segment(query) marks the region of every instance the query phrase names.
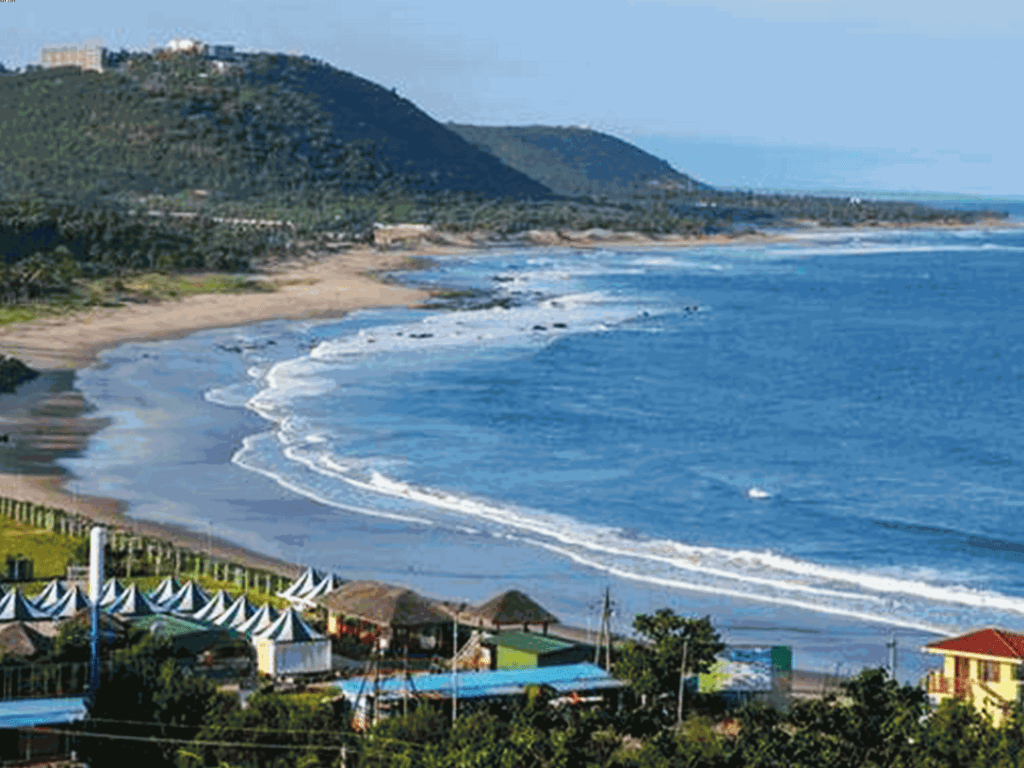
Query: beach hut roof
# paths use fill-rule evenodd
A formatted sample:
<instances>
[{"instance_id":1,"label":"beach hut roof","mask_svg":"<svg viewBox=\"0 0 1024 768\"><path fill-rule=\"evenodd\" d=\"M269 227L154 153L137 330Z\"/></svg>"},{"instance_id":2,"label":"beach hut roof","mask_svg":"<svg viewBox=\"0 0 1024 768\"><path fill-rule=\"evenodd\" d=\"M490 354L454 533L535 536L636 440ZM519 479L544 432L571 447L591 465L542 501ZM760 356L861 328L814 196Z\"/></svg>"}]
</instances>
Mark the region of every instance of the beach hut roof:
<instances>
[{"instance_id":1,"label":"beach hut roof","mask_svg":"<svg viewBox=\"0 0 1024 768\"><path fill-rule=\"evenodd\" d=\"M316 603L324 607L331 613L349 617L355 617L380 626L416 626L449 623L452 619L439 603L403 587L368 580L350 582L328 594L316 599Z\"/></svg>"},{"instance_id":2,"label":"beach hut roof","mask_svg":"<svg viewBox=\"0 0 1024 768\"><path fill-rule=\"evenodd\" d=\"M256 613L256 607L248 600L247 596L243 594L238 598L222 613L213 620L214 625L225 626L234 628L243 623Z\"/></svg>"},{"instance_id":3,"label":"beach hut roof","mask_svg":"<svg viewBox=\"0 0 1024 768\"><path fill-rule=\"evenodd\" d=\"M280 596L289 599L300 597L313 590L324 578L324 574L310 567L294 582L286 589L279 593Z\"/></svg>"},{"instance_id":4,"label":"beach hut roof","mask_svg":"<svg viewBox=\"0 0 1024 768\"><path fill-rule=\"evenodd\" d=\"M46 651L52 646L52 640L48 637L21 621L13 621L0 625L0 656L8 655L26 658L31 658L37 656Z\"/></svg>"},{"instance_id":5,"label":"beach hut roof","mask_svg":"<svg viewBox=\"0 0 1024 768\"><path fill-rule=\"evenodd\" d=\"M149 599L157 604L162 604L167 602L174 597L181 587L180 583L174 578L168 577L163 580L155 589L148 593Z\"/></svg>"},{"instance_id":6,"label":"beach hut roof","mask_svg":"<svg viewBox=\"0 0 1024 768\"><path fill-rule=\"evenodd\" d=\"M68 589L60 600L48 609L52 617L57 618L70 618L82 611L88 609L92 606L78 584L74 584Z\"/></svg>"},{"instance_id":7,"label":"beach hut roof","mask_svg":"<svg viewBox=\"0 0 1024 768\"><path fill-rule=\"evenodd\" d=\"M524 593L517 590L509 590L489 600L481 605L469 609L464 613L473 619L481 620L495 626L531 624L558 623L558 619Z\"/></svg>"},{"instance_id":8,"label":"beach hut roof","mask_svg":"<svg viewBox=\"0 0 1024 768\"><path fill-rule=\"evenodd\" d=\"M279 616L278 612L268 603L260 607L251 617L241 624L234 628L239 631L251 635L257 634L263 631L277 620Z\"/></svg>"},{"instance_id":9,"label":"beach hut roof","mask_svg":"<svg viewBox=\"0 0 1024 768\"><path fill-rule=\"evenodd\" d=\"M136 587L133 583L116 601L107 607L108 612L125 616L141 616L165 612Z\"/></svg>"},{"instance_id":10,"label":"beach hut roof","mask_svg":"<svg viewBox=\"0 0 1024 768\"><path fill-rule=\"evenodd\" d=\"M213 595L209 602L199 610L194 613L192 618L207 621L211 621L216 618L226 610L232 604L232 600L230 596L225 590L221 589Z\"/></svg>"},{"instance_id":11,"label":"beach hut roof","mask_svg":"<svg viewBox=\"0 0 1024 768\"><path fill-rule=\"evenodd\" d=\"M163 604L167 610L179 613L193 613L200 610L210 602L210 596L198 585L190 580L184 584L170 600Z\"/></svg>"},{"instance_id":12,"label":"beach hut roof","mask_svg":"<svg viewBox=\"0 0 1024 768\"><path fill-rule=\"evenodd\" d=\"M36 621L47 620L51 618L49 613L42 609L38 608L23 595L19 588L6 594L0 601L0 622L23 621Z\"/></svg>"},{"instance_id":13,"label":"beach hut roof","mask_svg":"<svg viewBox=\"0 0 1024 768\"><path fill-rule=\"evenodd\" d=\"M272 640L276 642L305 642L324 639L324 636L314 630L302 619L300 614L294 608L289 607L268 627L253 637L258 640Z\"/></svg>"},{"instance_id":14,"label":"beach hut roof","mask_svg":"<svg viewBox=\"0 0 1024 768\"><path fill-rule=\"evenodd\" d=\"M37 608L48 609L60 600L67 591L66 585L60 579L52 579L44 588L41 592L32 599Z\"/></svg>"},{"instance_id":15,"label":"beach hut roof","mask_svg":"<svg viewBox=\"0 0 1024 768\"><path fill-rule=\"evenodd\" d=\"M110 578L104 585L100 594L100 606L108 606L116 601L125 591L125 587L115 578Z\"/></svg>"}]
</instances>

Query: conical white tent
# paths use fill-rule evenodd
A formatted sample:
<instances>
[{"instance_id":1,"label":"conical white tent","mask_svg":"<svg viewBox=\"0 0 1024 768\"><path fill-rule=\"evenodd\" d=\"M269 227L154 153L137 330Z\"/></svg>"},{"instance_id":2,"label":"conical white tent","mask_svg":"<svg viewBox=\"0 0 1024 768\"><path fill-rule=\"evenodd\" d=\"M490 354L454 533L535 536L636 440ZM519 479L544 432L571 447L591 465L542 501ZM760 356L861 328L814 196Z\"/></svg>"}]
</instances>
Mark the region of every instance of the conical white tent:
<instances>
[{"instance_id":1,"label":"conical white tent","mask_svg":"<svg viewBox=\"0 0 1024 768\"><path fill-rule=\"evenodd\" d=\"M268 627L253 638L257 650L258 666L260 672L271 675L320 674L331 670L331 644L329 639L312 629L293 608L288 608Z\"/></svg>"},{"instance_id":2,"label":"conical white tent","mask_svg":"<svg viewBox=\"0 0 1024 768\"><path fill-rule=\"evenodd\" d=\"M244 594L238 598L221 614L213 620L214 625L225 626L234 628L243 623L256 613L256 607L249 600Z\"/></svg>"},{"instance_id":3,"label":"conical white tent","mask_svg":"<svg viewBox=\"0 0 1024 768\"><path fill-rule=\"evenodd\" d=\"M180 589L180 585L175 578L167 577L155 589L148 593L147 597L152 601L158 605L168 602Z\"/></svg>"},{"instance_id":4,"label":"conical white tent","mask_svg":"<svg viewBox=\"0 0 1024 768\"><path fill-rule=\"evenodd\" d=\"M51 618L48 612L35 606L23 595L20 588L7 593L0 601L0 622L19 621L32 621L47 620Z\"/></svg>"},{"instance_id":5,"label":"conical white tent","mask_svg":"<svg viewBox=\"0 0 1024 768\"><path fill-rule=\"evenodd\" d=\"M341 587L343 583L334 574L330 574L321 581L310 591L301 596L302 602L308 602L311 606L314 598L327 594Z\"/></svg>"},{"instance_id":6,"label":"conical white tent","mask_svg":"<svg viewBox=\"0 0 1024 768\"><path fill-rule=\"evenodd\" d=\"M251 636L257 634L266 629L277 620L279 613L268 603L259 608L249 619L235 628L239 631Z\"/></svg>"},{"instance_id":7,"label":"conical white tent","mask_svg":"<svg viewBox=\"0 0 1024 768\"><path fill-rule=\"evenodd\" d=\"M310 567L294 582L287 589L277 594L281 597L288 599L300 597L313 590L318 583L323 580L324 575Z\"/></svg>"},{"instance_id":8,"label":"conical white tent","mask_svg":"<svg viewBox=\"0 0 1024 768\"><path fill-rule=\"evenodd\" d=\"M192 618L205 621L212 621L225 611L233 603L230 596L225 590L219 590L204 607L194 613Z\"/></svg>"},{"instance_id":9,"label":"conical white tent","mask_svg":"<svg viewBox=\"0 0 1024 768\"><path fill-rule=\"evenodd\" d=\"M48 611L52 606L60 600L67 591L67 587L58 578L50 581L38 595L30 600L37 607Z\"/></svg>"},{"instance_id":10,"label":"conical white tent","mask_svg":"<svg viewBox=\"0 0 1024 768\"><path fill-rule=\"evenodd\" d=\"M105 607L110 605L116 601L125 591L125 587L115 578L110 578L105 582L100 595L100 606Z\"/></svg>"},{"instance_id":11,"label":"conical white tent","mask_svg":"<svg viewBox=\"0 0 1024 768\"><path fill-rule=\"evenodd\" d=\"M191 614L200 610L210 602L210 596L198 585L192 581L187 581L170 600L163 604L168 611L185 614Z\"/></svg>"},{"instance_id":12,"label":"conical white tent","mask_svg":"<svg viewBox=\"0 0 1024 768\"><path fill-rule=\"evenodd\" d=\"M142 616L165 612L142 593L133 583L117 600L106 608L109 613L118 614L124 616Z\"/></svg>"},{"instance_id":13,"label":"conical white tent","mask_svg":"<svg viewBox=\"0 0 1024 768\"><path fill-rule=\"evenodd\" d=\"M78 585L74 584L71 588L67 590L62 598L49 609L50 613L53 618L72 618L82 611L90 609L91 605L84 593Z\"/></svg>"}]
</instances>

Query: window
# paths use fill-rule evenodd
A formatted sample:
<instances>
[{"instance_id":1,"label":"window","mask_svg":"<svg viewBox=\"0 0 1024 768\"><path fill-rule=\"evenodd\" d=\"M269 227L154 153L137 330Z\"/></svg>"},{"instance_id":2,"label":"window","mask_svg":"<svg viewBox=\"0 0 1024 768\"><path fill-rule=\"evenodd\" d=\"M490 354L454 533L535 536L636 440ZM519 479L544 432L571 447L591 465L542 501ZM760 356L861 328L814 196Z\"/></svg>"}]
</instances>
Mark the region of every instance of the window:
<instances>
[{"instance_id":1,"label":"window","mask_svg":"<svg viewBox=\"0 0 1024 768\"><path fill-rule=\"evenodd\" d=\"M1000 682L1000 663L992 661L978 661L978 679L989 682Z\"/></svg>"}]
</instances>

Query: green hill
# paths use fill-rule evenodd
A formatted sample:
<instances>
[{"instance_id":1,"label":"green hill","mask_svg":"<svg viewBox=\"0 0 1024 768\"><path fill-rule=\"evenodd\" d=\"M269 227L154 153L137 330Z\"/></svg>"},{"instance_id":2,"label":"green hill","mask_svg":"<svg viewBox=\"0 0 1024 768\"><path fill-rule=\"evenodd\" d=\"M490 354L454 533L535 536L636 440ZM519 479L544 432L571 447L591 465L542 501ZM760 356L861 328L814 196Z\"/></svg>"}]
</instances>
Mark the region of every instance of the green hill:
<instances>
[{"instance_id":1,"label":"green hill","mask_svg":"<svg viewBox=\"0 0 1024 768\"><path fill-rule=\"evenodd\" d=\"M463 138L501 159L504 163L546 186L556 193L566 196L617 199L646 196L654 192L690 192L712 190L709 186L675 170L666 162L625 141L587 128L534 126L516 127L487 127L449 123L448 127Z\"/></svg>"},{"instance_id":2,"label":"green hill","mask_svg":"<svg viewBox=\"0 0 1024 768\"><path fill-rule=\"evenodd\" d=\"M373 83L311 59L269 54L250 55L224 72L196 55L133 55L116 70L101 74L66 68L0 76L0 187L4 192L65 193L128 191L172 193L201 187L234 198L271 194L306 195L413 192L469 193L491 197L551 198L551 191L460 138L407 101Z\"/></svg>"}]
</instances>

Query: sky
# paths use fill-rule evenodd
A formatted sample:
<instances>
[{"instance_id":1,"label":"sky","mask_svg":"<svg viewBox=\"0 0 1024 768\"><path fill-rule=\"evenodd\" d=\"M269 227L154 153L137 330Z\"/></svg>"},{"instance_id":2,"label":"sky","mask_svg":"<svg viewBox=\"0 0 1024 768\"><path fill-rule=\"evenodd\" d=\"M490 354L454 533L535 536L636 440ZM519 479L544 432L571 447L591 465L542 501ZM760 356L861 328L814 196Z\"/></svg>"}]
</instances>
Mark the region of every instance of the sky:
<instances>
[{"instance_id":1,"label":"sky","mask_svg":"<svg viewBox=\"0 0 1024 768\"><path fill-rule=\"evenodd\" d=\"M110 49L151 50L180 35L239 48L307 54L396 90L438 120L490 125L585 125L632 142L694 176L716 186L759 189L925 191L970 195L1024 197L1024 150L1021 145L1020 79L1024 62L1024 2L1014 0L766 0L590 0L586 3L528 0L496 5L467 0L327 2L226 2L119 0L85 3L62 0L15 0L0 3L0 61L10 68L38 62L41 46L100 40Z\"/></svg>"}]
</instances>

